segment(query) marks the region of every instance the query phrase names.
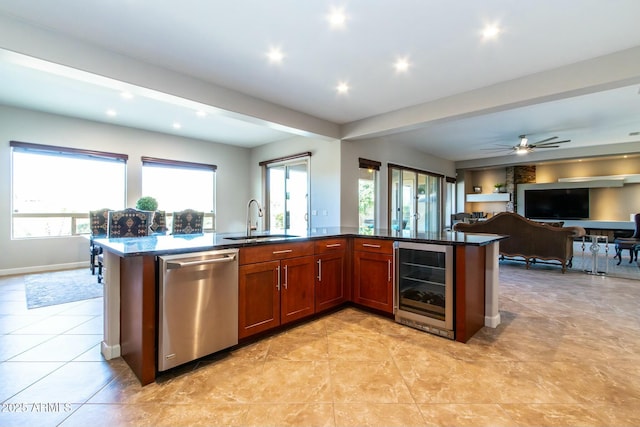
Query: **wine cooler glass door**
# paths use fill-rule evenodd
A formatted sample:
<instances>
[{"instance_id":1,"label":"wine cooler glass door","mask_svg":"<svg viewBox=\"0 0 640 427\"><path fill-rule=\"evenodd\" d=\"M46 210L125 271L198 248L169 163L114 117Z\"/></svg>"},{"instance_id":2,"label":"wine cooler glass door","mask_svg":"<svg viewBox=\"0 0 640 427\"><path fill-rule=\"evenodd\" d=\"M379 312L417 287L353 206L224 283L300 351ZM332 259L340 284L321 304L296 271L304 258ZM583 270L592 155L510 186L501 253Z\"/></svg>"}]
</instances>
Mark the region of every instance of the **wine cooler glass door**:
<instances>
[{"instance_id":1,"label":"wine cooler glass door","mask_svg":"<svg viewBox=\"0 0 640 427\"><path fill-rule=\"evenodd\" d=\"M400 315L446 329L453 329L452 309L453 305L452 276L452 247L448 246L417 244L399 242L396 249L397 263L397 311Z\"/></svg>"}]
</instances>

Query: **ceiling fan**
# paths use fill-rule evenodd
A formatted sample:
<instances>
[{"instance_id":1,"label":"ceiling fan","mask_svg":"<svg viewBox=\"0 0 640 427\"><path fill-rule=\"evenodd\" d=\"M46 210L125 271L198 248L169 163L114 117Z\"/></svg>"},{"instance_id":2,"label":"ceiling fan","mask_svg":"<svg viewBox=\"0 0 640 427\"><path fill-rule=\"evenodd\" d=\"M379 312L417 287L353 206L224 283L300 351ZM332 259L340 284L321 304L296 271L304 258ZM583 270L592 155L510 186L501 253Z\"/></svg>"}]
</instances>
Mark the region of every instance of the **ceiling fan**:
<instances>
[{"instance_id":1,"label":"ceiling fan","mask_svg":"<svg viewBox=\"0 0 640 427\"><path fill-rule=\"evenodd\" d=\"M556 136L552 137L533 143L529 143L528 138L524 135L519 135L520 140L519 144L512 147L513 152L517 154L526 154L532 152L536 149L549 148L559 148L559 144L568 142L572 141L570 139L555 141L559 138Z\"/></svg>"}]
</instances>

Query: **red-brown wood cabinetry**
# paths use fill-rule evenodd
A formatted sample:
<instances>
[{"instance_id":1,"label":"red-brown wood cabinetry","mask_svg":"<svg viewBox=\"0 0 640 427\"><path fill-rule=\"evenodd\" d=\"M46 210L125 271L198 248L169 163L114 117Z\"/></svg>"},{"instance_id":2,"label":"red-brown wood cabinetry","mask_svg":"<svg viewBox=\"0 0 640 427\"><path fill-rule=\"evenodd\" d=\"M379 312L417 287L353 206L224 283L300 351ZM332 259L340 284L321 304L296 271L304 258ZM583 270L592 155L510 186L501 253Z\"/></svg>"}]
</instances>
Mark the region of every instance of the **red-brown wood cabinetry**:
<instances>
[{"instance_id":1,"label":"red-brown wood cabinetry","mask_svg":"<svg viewBox=\"0 0 640 427\"><path fill-rule=\"evenodd\" d=\"M393 313L393 279L394 275L393 260L393 242L388 240L361 238L354 238L353 249L354 272L353 277L353 298L355 303L382 311L391 314Z\"/></svg>"},{"instance_id":2,"label":"red-brown wood cabinetry","mask_svg":"<svg viewBox=\"0 0 640 427\"><path fill-rule=\"evenodd\" d=\"M337 306L343 303L348 299L347 292L348 252L347 254L348 242L346 238L334 238L332 239L323 239L315 242L315 254L316 273L315 284L315 309L317 313Z\"/></svg>"},{"instance_id":3,"label":"red-brown wood cabinetry","mask_svg":"<svg viewBox=\"0 0 640 427\"><path fill-rule=\"evenodd\" d=\"M315 312L313 242L302 242L300 243L287 243L260 246L240 249L239 286L239 338L241 339L311 315Z\"/></svg>"}]
</instances>

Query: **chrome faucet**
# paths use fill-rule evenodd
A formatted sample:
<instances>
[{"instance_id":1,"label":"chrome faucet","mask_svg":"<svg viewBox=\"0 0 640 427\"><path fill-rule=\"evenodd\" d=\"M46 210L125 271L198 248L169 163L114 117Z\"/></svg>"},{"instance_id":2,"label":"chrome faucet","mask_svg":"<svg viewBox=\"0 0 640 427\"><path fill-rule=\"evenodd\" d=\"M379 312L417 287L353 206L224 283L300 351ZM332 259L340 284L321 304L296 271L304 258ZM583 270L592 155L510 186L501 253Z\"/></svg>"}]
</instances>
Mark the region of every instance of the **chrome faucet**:
<instances>
[{"instance_id":1,"label":"chrome faucet","mask_svg":"<svg viewBox=\"0 0 640 427\"><path fill-rule=\"evenodd\" d=\"M247 207L247 230L246 234L247 236L251 236L251 231L256 230L257 228L257 223L258 225L257 219L254 227L251 223L251 219L250 212L251 204L254 203L256 204L258 211L258 217L262 217L263 216L263 212L262 208L259 203L256 199L252 199L248 202Z\"/></svg>"}]
</instances>

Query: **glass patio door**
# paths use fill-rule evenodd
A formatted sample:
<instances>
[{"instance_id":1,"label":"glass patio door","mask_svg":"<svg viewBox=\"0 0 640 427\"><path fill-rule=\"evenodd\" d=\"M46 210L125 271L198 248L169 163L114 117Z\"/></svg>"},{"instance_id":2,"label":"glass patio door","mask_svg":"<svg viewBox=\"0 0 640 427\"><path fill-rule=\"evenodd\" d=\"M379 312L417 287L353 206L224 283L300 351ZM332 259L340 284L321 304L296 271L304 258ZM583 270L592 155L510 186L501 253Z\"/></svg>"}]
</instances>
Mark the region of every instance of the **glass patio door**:
<instances>
[{"instance_id":1,"label":"glass patio door","mask_svg":"<svg viewBox=\"0 0 640 427\"><path fill-rule=\"evenodd\" d=\"M422 233L440 230L441 212L441 202L440 189L442 178L437 176L409 169L390 167L391 178L390 183L390 226L391 230Z\"/></svg>"},{"instance_id":2,"label":"glass patio door","mask_svg":"<svg viewBox=\"0 0 640 427\"><path fill-rule=\"evenodd\" d=\"M309 190L308 175L308 164L306 160L288 163L269 165L267 169L267 192L269 227L270 231L303 230L308 230L308 217L309 203L308 196Z\"/></svg>"}]
</instances>

